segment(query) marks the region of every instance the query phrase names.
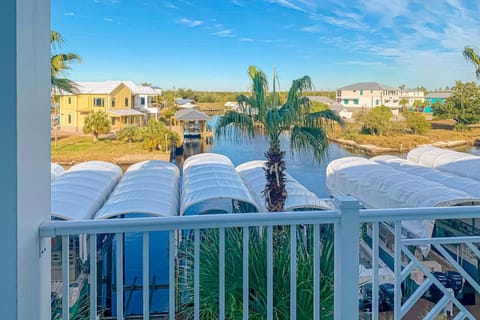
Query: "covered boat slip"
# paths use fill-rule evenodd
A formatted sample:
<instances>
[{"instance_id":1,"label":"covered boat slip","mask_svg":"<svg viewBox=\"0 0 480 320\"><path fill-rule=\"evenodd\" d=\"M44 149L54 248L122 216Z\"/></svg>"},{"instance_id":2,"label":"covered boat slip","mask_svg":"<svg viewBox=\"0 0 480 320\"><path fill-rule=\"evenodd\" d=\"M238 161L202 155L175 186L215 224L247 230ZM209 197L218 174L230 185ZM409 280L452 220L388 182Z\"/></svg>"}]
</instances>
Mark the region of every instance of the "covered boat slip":
<instances>
[{"instance_id":1,"label":"covered boat slip","mask_svg":"<svg viewBox=\"0 0 480 320\"><path fill-rule=\"evenodd\" d=\"M191 156L186 160L183 167L182 191L181 196L180 215L190 215L214 213L258 212L260 209L235 169L231 160L223 155L208 153Z\"/></svg>"},{"instance_id":2,"label":"covered boat slip","mask_svg":"<svg viewBox=\"0 0 480 320\"><path fill-rule=\"evenodd\" d=\"M448 187L443 184L422 178L367 159L355 157L347 157L333 161L327 166L326 187L333 196L344 195L352 195L361 201L366 208L399 208L432 207L463 205L475 205L480 204L480 198L468 193ZM419 237L431 237L435 221L416 221L412 220L401 223L404 229Z\"/></svg>"},{"instance_id":3,"label":"covered boat slip","mask_svg":"<svg viewBox=\"0 0 480 320\"><path fill-rule=\"evenodd\" d=\"M422 166L434 168L443 171L452 173L456 175L474 179L480 181L480 162L480 157L465 153L434 147L419 147L410 151L407 156L407 160L417 163Z\"/></svg>"},{"instance_id":4,"label":"covered boat slip","mask_svg":"<svg viewBox=\"0 0 480 320\"><path fill-rule=\"evenodd\" d=\"M179 204L179 169L173 164L162 161L153 160L138 163L129 167L108 199L95 216L95 219L158 217L177 216ZM130 233L123 236L124 293L125 309L125 315L137 315L142 314L142 290L143 286L142 259L142 249L143 234L137 233ZM149 278L148 282L151 287L151 298L150 309L152 313L158 313L165 312L168 307L168 232L149 232ZM103 283L102 290L102 296L110 300L106 304L111 307L112 316L116 316L116 282L111 275L116 273L114 263L117 250L117 242L110 237L110 245L106 246L106 255L102 262L102 273L105 279L112 279Z\"/></svg>"},{"instance_id":5,"label":"covered boat slip","mask_svg":"<svg viewBox=\"0 0 480 320\"><path fill-rule=\"evenodd\" d=\"M286 187L288 196L284 207L285 211L310 210L332 210L334 205L330 202L319 198L287 173L286 174ZM263 196L263 192L265 185L264 160L256 160L244 163L236 167L236 170L251 193L257 204L257 206L261 212L266 212L265 201Z\"/></svg>"}]
</instances>

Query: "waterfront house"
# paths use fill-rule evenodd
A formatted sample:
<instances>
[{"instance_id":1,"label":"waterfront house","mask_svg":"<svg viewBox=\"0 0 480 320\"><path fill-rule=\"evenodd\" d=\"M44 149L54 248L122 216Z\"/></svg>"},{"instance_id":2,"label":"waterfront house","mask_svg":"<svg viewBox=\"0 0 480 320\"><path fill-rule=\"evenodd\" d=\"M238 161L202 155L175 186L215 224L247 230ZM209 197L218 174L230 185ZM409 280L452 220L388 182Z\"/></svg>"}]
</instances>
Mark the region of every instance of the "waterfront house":
<instances>
[{"instance_id":1,"label":"waterfront house","mask_svg":"<svg viewBox=\"0 0 480 320\"><path fill-rule=\"evenodd\" d=\"M399 89L375 82L359 82L354 84L339 88L336 92L336 99L337 103L349 108L362 111L383 105L395 109L399 108L400 93Z\"/></svg>"},{"instance_id":2,"label":"waterfront house","mask_svg":"<svg viewBox=\"0 0 480 320\"><path fill-rule=\"evenodd\" d=\"M432 113L432 106L437 103L444 104L446 99L450 97L452 93L448 92L434 92L427 94L425 97L426 106L425 107L424 112L428 113Z\"/></svg>"},{"instance_id":3,"label":"waterfront house","mask_svg":"<svg viewBox=\"0 0 480 320\"><path fill-rule=\"evenodd\" d=\"M85 118L93 112L103 111L107 113L111 121L112 129L117 130L122 128L123 126L131 124L142 125L145 118L158 113L158 108L153 107L151 98L158 95L162 92L145 86L139 86L131 81L104 81L102 82L77 82L76 87L73 93L62 92L58 95L59 115L59 123L62 129L80 132L82 130Z\"/></svg>"},{"instance_id":4,"label":"waterfront house","mask_svg":"<svg viewBox=\"0 0 480 320\"><path fill-rule=\"evenodd\" d=\"M408 101L409 102L405 105L409 107L413 106L414 102L417 101L424 102L425 100L424 92L422 90L414 89L402 89L404 90L400 90L400 100L404 99Z\"/></svg>"},{"instance_id":5,"label":"waterfront house","mask_svg":"<svg viewBox=\"0 0 480 320\"><path fill-rule=\"evenodd\" d=\"M357 110L354 108L349 108L343 105L338 103L334 100L328 97L322 96L308 96L309 100L311 101L315 101L321 103L325 105L330 109L337 112L342 119L347 120L351 120L353 115L353 112Z\"/></svg>"}]
</instances>

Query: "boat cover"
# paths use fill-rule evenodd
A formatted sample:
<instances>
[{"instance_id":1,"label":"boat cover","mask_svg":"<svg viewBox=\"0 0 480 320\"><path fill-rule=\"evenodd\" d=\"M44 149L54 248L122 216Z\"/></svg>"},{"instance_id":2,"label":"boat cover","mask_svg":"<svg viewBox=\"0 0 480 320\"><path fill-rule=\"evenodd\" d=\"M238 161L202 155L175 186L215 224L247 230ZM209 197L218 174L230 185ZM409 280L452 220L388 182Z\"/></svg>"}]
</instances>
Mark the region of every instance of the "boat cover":
<instances>
[{"instance_id":1,"label":"boat cover","mask_svg":"<svg viewBox=\"0 0 480 320\"><path fill-rule=\"evenodd\" d=\"M103 204L119 180L122 174L121 168L114 164L101 161L88 161L74 166L51 182L51 195L52 217L63 220L82 220L91 219L97 211Z\"/></svg>"},{"instance_id":2,"label":"boat cover","mask_svg":"<svg viewBox=\"0 0 480 320\"><path fill-rule=\"evenodd\" d=\"M420 147L412 150L408 153L407 158L408 160L419 164L426 167L429 167L452 173L456 175L474 179L480 181L480 162L480 157L473 155L456 151L434 147Z\"/></svg>"},{"instance_id":3,"label":"boat cover","mask_svg":"<svg viewBox=\"0 0 480 320\"><path fill-rule=\"evenodd\" d=\"M51 181L52 181L62 174L65 170L64 169L61 165L55 163L51 163Z\"/></svg>"},{"instance_id":4,"label":"boat cover","mask_svg":"<svg viewBox=\"0 0 480 320\"><path fill-rule=\"evenodd\" d=\"M101 208L95 215L95 219L106 219L122 215L128 215L128 217L143 216L175 216L178 214L179 200L179 169L175 165L168 162L156 160L151 160L138 163L130 166L123 176L120 181Z\"/></svg>"},{"instance_id":5,"label":"boat cover","mask_svg":"<svg viewBox=\"0 0 480 320\"><path fill-rule=\"evenodd\" d=\"M326 185L332 196L349 195L356 197L367 208L405 208L450 206L466 204L479 203L480 199L465 192L449 188L439 183L406 173L367 159L356 157L347 157L331 161L327 168ZM419 237L431 237L435 221L427 221L402 221L403 228Z\"/></svg>"},{"instance_id":6,"label":"boat cover","mask_svg":"<svg viewBox=\"0 0 480 320\"><path fill-rule=\"evenodd\" d=\"M286 172L286 189L288 195L284 207L285 211L291 211L299 209L320 210L333 210L333 203L326 201L319 198ZM236 169L245 184L252 195L261 211L263 212L267 211L263 195L263 191L266 183L264 169L265 160L253 160L239 165Z\"/></svg>"},{"instance_id":7,"label":"boat cover","mask_svg":"<svg viewBox=\"0 0 480 320\"><path fill-rule=\"evenodd\" d=\"M440 183L450 188L466 192L474 197L480 197L480 181L456 175L452 173L439 170L433 168L425 167L411 161L390 155L382 155L370 158L370 160L389 166L395 169L403 171L413 175L421 177L428 180Z\"/></svg>"},{"instance_id":8,"label":"boat cover","mask_svg":"<svg viewBox=\"0 0 480 320\"><path fill-rule=\"evenodd\" d=\"M222 155L212 153L196 154L190 157L183 164L183 172L181 202L180 215L189 214L200 214L205 212L218 210L220 212L234 212L232 203L235 200L249 204L254 207L258 212L259 209L255 201L248 191L242 180L236 171L230 159Z\"/></svg>"}]
</instances>

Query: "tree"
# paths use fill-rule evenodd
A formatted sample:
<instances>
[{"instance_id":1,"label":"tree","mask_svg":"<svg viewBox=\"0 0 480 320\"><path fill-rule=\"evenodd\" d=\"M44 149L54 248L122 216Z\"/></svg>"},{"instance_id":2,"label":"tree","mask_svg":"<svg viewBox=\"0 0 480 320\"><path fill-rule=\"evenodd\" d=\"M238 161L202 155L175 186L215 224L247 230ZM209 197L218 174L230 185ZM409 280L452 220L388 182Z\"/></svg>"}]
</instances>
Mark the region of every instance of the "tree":
<instances>
[{"instance_id":1,"label":"tree","mask_svg":"<svg viewBox=\"0 0 480 320\"><path fill-rule=\"evenodd\" d=\"M280 147L280 134L290 132L290 148L292 152L300 150L311 151L318 162L322 157L328 146L328 142L324 127L327 121L344 122L331 110L310 113L310 104L308 98L301 96L304 92L312 90L312 83L310 77L306 76L293 81L288 93L286 101L282 102L278 98L276 87L278 80L277 74L273 73L273 89L271 93L268 92L268 83L265 73L251 65L247 71L252 82L252 96L238 95L237 100L243 113L232 111L226 112L224 116L220 117L216 129L218 137L236 134L227 128L233 126L242 134L249 138L254 137L254 126L255 122L262 124L269 142L269 148L265 154L266 160L265 167L266 185L264 191L266 206L269 211L279 212L283 210L287 194L285 187L285 162L284 158L285 152Z\"/></svg>"},{"instance_id":2,"label":"tree","mask_svg":"<svg viewBox=\"0 0 480 320\"><path fill-rule=\"evenodd\" d=\"M151 151L155 150L159 150L162 146L166 151L169 145L170 146L177 143L180 139L177 133L173 132L167 128L163 122L156 120L152 118L148 121L147 125L141 131L141 135L143 139L143 145L144 149Z\"/></svg>"},{"instance_id":3,"label":"tree","mask_svg":"<svg viewBox=\"0 0 480 320\"><path fill-rule=\"evenodd\" d=\"M400 90L405 90L406 87L405 84L401 84L399 87Z\"/></svg>"},{"instance_id":4,"label":"tree","mask_svg":"<svg viewBox=\"0 0 480 320\"><path fill-rule=\"evenodd\" d=\"M476 50L475 48L471 47L465 47L463 52L463 56L474 65L476 69L475 74L477 79L480 80L480 55Z\"/></svg>"},{"instance_id":5,"label":"tree","mask_svg":"<svg viewBox=\"0 0 480 320\"><path fill-rule=\"evenodd\" d=\"M480 120L480 89L474 82L462 83L461 81L457 81L455 86L452 89L452 96L446 99L444 104L437 104L432 106L433 114L436 119L454 119L458 125L466 125L476 123Z\"/></svg>"},{"instance_id":6,"label":"tree","mask_svg":"<svg viewBox=\"0 0 480 320\"><path fill-rule=\"evenodd\" d=\"M141 137L140 132L140 128L136 125L128 125L120 130L117 134L116 137L118 140L130 142L130 143L137 140Z\"/></svg>"},{"instance_id":7,"label":"tree","mask_svg":"<svg viewBox=\"0 0 480 320\"><path fill-rule=\"evenodd\" d=\"M61 77L65 71L70 69L70 64L77 62L81 63L82 61L81 57L74 53L59 53L51 55L51 84L53 89L57 91L61 90L72 93L76 86L74 82L66 78ZM50 42L52 51L54 51L61 48L64 43L63 37L56 31L52 30L50 34Z\"/></svg>"},{"instance_id":8,"label":"tree","mask_svg":"<svg viewBox=\"0 0 480 320\"><path fill-rule=\"evenodd\" d=\"M423 134L427 132L430 128L431 126L429 122L425 119L424 115L419 113L413 112L406 112L404 115L406 119L406 124L409 129L413 131L414 134Z\"/></svg>"},{"instance_id":9,"label":"tree","mask_svg":"<svg viewBox=\"0 0 480 320\"><path fill-rule=\"evenodd\" d=\"M363 122L363 128L367 131L372 134L377 134L381 137L388 129L390 124L390 120L392 116L392 112L389 107L384 106L380 106L374 108L366 113L360 120Z\"/></svg>"},{"instance_id":10,"label":"tree","mask_svg":"<svg viewBox=\"0 0 480 320\"><path fill-rule=\"evenodd\" d=\"M99 134L107 134L110 130L110 122L106 113L104 112L94 112L89 115L85 118L83 130L84 133L92 133L94 142L97 142Z\"/></svg>"},{"instance_id":11,"label":"tree","mask_svg":"<svg viewBox=\"0 0 480 320\"><path fill-rule=\"evenodd\" d=\"M408 99L404 98L402 98L399 102L399 103L402 107L402 111L405 111L406 104L407 106L409 103Z\"/></svg>"},{"instance_id":12,"label":"tree","mask_svg":"<svg viewBox=\"0 0 480 320\"><path fill-rule=\"evenodd\" d=\"M416 111L422 111L423 113L423 110L426 104L424 101L419 100L415 100L413 103L413 106Z\"/></svg>"}]
</instances>

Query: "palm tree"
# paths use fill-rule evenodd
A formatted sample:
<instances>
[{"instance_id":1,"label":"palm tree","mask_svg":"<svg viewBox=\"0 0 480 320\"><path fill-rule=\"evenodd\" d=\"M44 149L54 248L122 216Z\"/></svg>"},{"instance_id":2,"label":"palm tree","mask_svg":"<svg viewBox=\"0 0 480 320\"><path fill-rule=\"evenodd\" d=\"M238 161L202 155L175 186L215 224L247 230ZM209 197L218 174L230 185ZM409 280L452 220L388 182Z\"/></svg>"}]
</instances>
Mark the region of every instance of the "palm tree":
<instances>
[{"instance_id":1,"label":"palm tree","mask_svg":"<svg viewBox=\"0 0 480 320\"><path fill-rule=\"evenodd\" d=\"M324 127L327 122L333 121L343 123L340 117L331 110L325 110L318 112L310 112L310 104L307 97L301 96L304 92L312 90L313 86L311 79L307 76L294 80L290 88L285 102L281 102L276 90L278 78L275 72L273 76L273 89L271 93L268 92L268 83L265 72L250 65L248 72L252 82L252 95L248 97L244 95L237 96L241 112L229 111L219 119L216 130L218 136L225 136L232 132L226 129L231 125L251 139L254 135L255 122L261 124L269 140L269 148L265 154L266 160L265 169L266 183L264 194L267 210L274 212L283 211L287 194L285 186L285 162L284 158L285 152L280 147L280 137L282 133L290 133L290 151L296 151L307 150L312 152L316 160L321 160L328 146L328 142Z\"/></svg>"},{"instance_id":2,"label":"palm tree","mask_svg":"<svg viewBox=\"0 0 480 320\"><path fill-rule=\"evenodd\" d=\"M83 130L84 133L92 133L94 142L97 142L99 134L104 134L110 132L110 122L108 116L105 112L93 112L85 118Z\"/></svg>"},{"instance_id":3,"label":"palm tree","mask_svg":"<svg viewBox=\"0 0 480 320\"><path fill-rule=\"evenodd\" d=\"M70 69L69 65L72 63L77 62L81 63L82 61L81 57L74 53L58 53L56 54L52 54L51 59L51 84L53 89L57 91L61 90L72 93L75 88L75 83L69 79L60 77L64 71ZM50 42L52 51L60 48L64 43L63 38L59 32L52 30L50 34Z\"/></svg>"},{"instance_id":4,"label":"palm tree","mask_svg":"<svg viewBox=\"0 0 480 320\"><path fill-rule=\"evenodd\" d=\"M476 70L475 74L477 79L480 80L480 55L476 50L475 48L471 47L465 47L463 52L463 56L467 59L465 60L472 62L475 66Z\"/></svg>"}]
</instances>

